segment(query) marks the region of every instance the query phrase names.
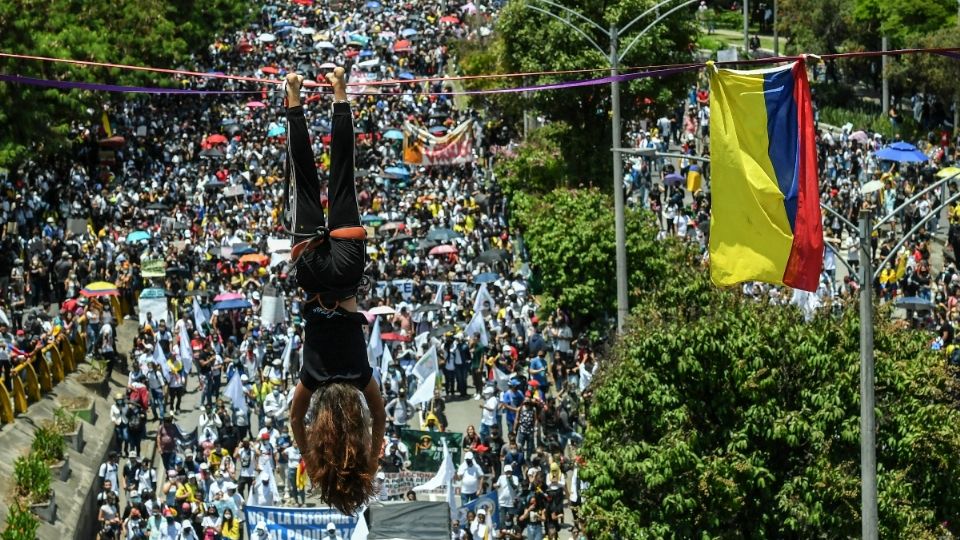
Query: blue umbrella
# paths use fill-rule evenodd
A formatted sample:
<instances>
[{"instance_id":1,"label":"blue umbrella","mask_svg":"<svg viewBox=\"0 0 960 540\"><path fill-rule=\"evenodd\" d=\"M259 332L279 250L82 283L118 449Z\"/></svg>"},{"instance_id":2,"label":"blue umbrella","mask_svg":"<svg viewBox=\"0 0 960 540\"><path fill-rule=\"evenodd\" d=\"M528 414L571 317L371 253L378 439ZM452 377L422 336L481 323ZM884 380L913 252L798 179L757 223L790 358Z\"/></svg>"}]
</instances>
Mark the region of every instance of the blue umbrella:
<instances>
[{"instance_id":1,"label":"blue umbrella","mask_svg":"<svg viewBox=\"0 0 960 540\"><path fill-rule=\"evenodd\" d=\"M363 58L367 57L371 57L375 55L374 51L370 50L366 49L368 50L361 50L359 54L359 56Z\"/></svg>"},{"instance_id":2,"label":"blue umbrella","mask_svg":"<svg viewBox=\"0 0 960 540\"><path fill-rule=\"evenodd\" d=\"M882 160L898 162L926 162L929 158L917 149L914 145L904 142L898 142L877 151L875 154L878 159Z\"/></svg>"},{"instance_id":3,"label":"blue umbrella","mask_svg":"<svg viewBox=\"0 0 960 540\"><path fill-rule=\"evenodd\" d=\"M369 0L371 1L366 2L365 7L369 9L375 10L380 8L381 6L380 2L373 0Z\"/></svg>"},{"instance_id":4,"label":"blue umbrella","mask_svg":"<svg viewBox=\"0 0 960 540\"><path fill-rule=\"evenodd\" d=\"M127 243L134 243L142 241L146 241L151 238L149 233L145 231L133 231L127 235L126 240Z\"/></svg>"},{"instance_id":5,"label":"blue umbrella","mask_svg":"<svg viewBox=\"0 0 960 540\"><path fill-rule=\"evenodd\" d=\"M294 27L288 26L277 29L272 33L277 36L286 34L292 31Z\"/></svg>"},{"instance_id":6,"label":"blue umbrella","mask_svg":"<svg viewBox=\"0 0 960 540\"><path fill-rule=\"evenodd\" d=\"M244 299L237 299L233 300L227 300L215 303L213 306L213 310L234 310L251 308L252 306L250 302Z\"/></svg>"},{"instance_id":7,"label":"blue umbrella","mask_svg":"<svg viewBox=\"0 0 960 540\"><path fill-rule=\"evenodd\" d=\"M267 137L274 137L285 134L286 128L282 125L274 125L268 130Z\"/></svg>"},{"instance_id":8,"label":"blue umbrella","mask_svg":"<svg viewBox=\"0 0 960 540\"><path fill-rule=\"evenodd\" d=\"M404 137L402 132L396 129L392 129L383 133L383 137L386 139L395 140L403 140Z\"/></svg>"},{"instance_id":9,"label":"blue umbrella","mask_svg":"<svg viewBox=\"0 0 960 540\"><path fill-rule=\"evenodd\" d=\"M435 125L436 126L431 126L428 130L431 134L439 136L447 132L447 128L445 126Z\"/></svg>"},{"instance_id":10,"label":"blue umbrella","mask_svg":"<svg viewBox=\"0 0 960 540\"><path fill-rule=\"evenodd\" d=\"M499 279L499 275L494 272L486 272L478 275L474 278L473 282L479 284L493 282Z\"/></svg>"},{"instance_id":11,"label":"blue umbrella","mask_svg":"<svg viewBox=\"0 0 960 540\"><path fill-rule=\"evenodd\" d=\"M237 255L243 255L253 253L257 251L248 244L244 243L240 243L232 245L232 254L236 256Z\"/></svg>"},{"instance_id":12,"label":"blue umbrella","mask_svg":"<svg viewBox=\"0 0 960 540\"><path fill-rule=\"evenodd\" d=\"M903 297L898 299L894 302L894 306L913 311L920 311L931 310L934 308L934 304L929 300L919 297Z\"/></svg>"},{"instance_id":13,"label":"blue umbrella","mask_svg":"<svg viewBox=\"0 0 960 540\"><path fill-rule=\"evenodd\" d=\"M382 216L376 215L367 215L363 216L361 220L363 224L366 224L376 226L383 223L385 220Z\"/></svg>"},{"instance_id":14,"label":"blue umbrella","mask_svg":"<svg viewBox=\"0 0 960 540\"><path fill-rule=\"evenodd\" d=\"M281 20L274 23L274 28L278 28L287 27L293 26L293 23L289 21L285 21Z\"/></svg>"},{"instance_id":15,"label":"blue umbrella","mask_svg":"<svg viewBox=\"0 0 960 540\"><path fill-rule=\"evenodd\" d=\"M352 34L349 36L349 40L355 42L365 45L369 42L370 38L359 34Z\"/></svg>"},{"instance_id":16,"label":"blue umbrella","mask_svg":"<svg viewBox=\"0 0 960 540\"><path fill-rule=\"evenodd\" d=\"M406 37L412 36L418 34L417 30L413 28L406 28L400 31L401 36Z\"/></svg>"},{"instance_id":17,"label":"blue umbrella","mask_svg":"<svg viewBox=\"0 0 960 540\"><path fill-rule=\"evenodd\" d=\"M411 80L415 78L413 74L409 72L402 72L398 75L398 79L405 80Z\"/></svg>"},{"instance_id":18,"label":"blue umbrella","mask_svg":"<svg viewBox=\"0 0 960 540\"><path fill-rule=\"evenodd\" d=\"M410 172L404 167L398 167L389 167L384 170L386 174L399 176L406 177L410 175Z\"/></svg>"}]
</instances>

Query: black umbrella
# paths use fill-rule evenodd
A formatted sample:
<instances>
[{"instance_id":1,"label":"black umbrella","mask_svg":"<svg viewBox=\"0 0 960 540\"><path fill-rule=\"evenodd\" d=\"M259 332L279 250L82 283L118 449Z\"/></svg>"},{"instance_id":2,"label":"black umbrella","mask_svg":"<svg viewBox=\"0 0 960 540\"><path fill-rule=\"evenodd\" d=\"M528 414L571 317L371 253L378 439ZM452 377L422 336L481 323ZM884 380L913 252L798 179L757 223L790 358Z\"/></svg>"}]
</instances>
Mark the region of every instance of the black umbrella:
<instances>
[{"instance_id":1,"label":"black umbrella","mask_svg":"<svg viewBox=\"0 0 960 540\"><path fill-rule=\"evenodd\" d=\"M399 234L396 236L392 237L388 239L388 242L404 242L412 239L411 235L405 234Z\"/></svg>"},{"instance_id":2,"label":"black umbrella","mask_svg":"<svg viewBox=\"0 0 960 540\"><path fill-rule=\"evenodd\" d=\"M209 293L208 292L203 290L198 290L194 289L196 290L186 291L183 296L192 297L200 297L205 296Z\"/></svg>"},{"instance_id":3,"label":"black umbrella","mask_svg":"<svg viewBox=\"0 0 960 540\"><path fill-rule=\"evenodd\" d=\"M158 203L153 203L147 206L146 209L149 210L167 210L169 207L165 204L157 202Z\"/></svg>"},{"instance_id":4,"label":"black umbrella","mask_svg":"<svg viewBox=\"0 0 960 540\"><path fill-rule=\"evenodd\" d=\"M221 150L217 148L210 148L200 152L200 157L221 158L225 156L225 153Z\"/></svg>"},{"instance_id":5,"label":"black umbrella","mask_svg":"<svg viewBox=\"0 0 960 540\"><path fill-rule=\"evenodd\" d=\"M189 276L191 273L189 269L184 267L175 266L166 268L166 275L174 275Z\"/></svg>"},{"instance_id":6,"label":"black umbrella","mask_svg":"<svg viewBox=\"0 0 960 540\"><path fill-rule=\"evenodd\" d=\"M413 313L425 313L427 312L441 310L442 306L438 304L426 304L417 308Z\"/></svg>"},{"instance_id":7,"label":"black umbrella","mask_svg":"<svg viewBox=\"0 0 960 540\"><path fill-rule=\"evenodd\" d=\"M175 230L186 230L190 228L189 224L181 221L175 221L172 228Z\"/></svg>"},{"instance_id":8,"label":"black umbrella","mask_svg":"<svg viewBox=\"0 0 960 540\"><path fill-rule=\"evenodd\" d=\"M480 254L475 260L478 262L482 262L490 264L496 262L505 260L509 257L509 253L507 251L500 249L490 249Z\"/></svg>"},{"instance_id":9,"label":"black umbrella","mask_svg":"<svg viewBox=\"0 0 960 540\"><path fill-rule=\"evenodd\" d=\"M436 240L424 239L419 242L416 249L430 249L440 244Z\"/></svg>"},{"instance_id":10,"label":"black umbrella","mask_svg":"<svg viewBox=\"0 0 960 540\"><path fill-rule=\"evenodd\" d=\"M427 235L427 240L434 240L440 242L446 242L458 238L462 238L463 235L450 229L444 228L432 229Z\"/></svg>"},{"instance_id":11,"label":"black umbrella","mask_svg":"<svg viewBox=\"0 0 960 540\"><path fill-rule=\"evenodd\" d=\"M455 330L455 327L452 325L443 325L433 329L430 333L430 337L439 337L444 335Z\"/></svg>"},{"instance_id":12,"label":"black umbrella","mask_svg":"<svg viewBox=\"0 0 960 540\"><path fill-rule=\"evenodd\" d=\"M206 191L213 191L223 189L226 185L225 183L218 181L210 181L203 186Z\"/></svg>"}]
</instances>

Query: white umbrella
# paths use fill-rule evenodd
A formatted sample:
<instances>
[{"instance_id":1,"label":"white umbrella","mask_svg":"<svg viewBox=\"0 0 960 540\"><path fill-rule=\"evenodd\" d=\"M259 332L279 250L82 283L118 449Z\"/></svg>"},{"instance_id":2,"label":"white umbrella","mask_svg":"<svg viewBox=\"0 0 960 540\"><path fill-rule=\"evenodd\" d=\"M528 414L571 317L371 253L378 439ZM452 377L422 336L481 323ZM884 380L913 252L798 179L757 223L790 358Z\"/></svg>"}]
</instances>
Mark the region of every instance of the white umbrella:
<instances>
[{"instance_id":1,"label":"white umbrella","mask_svg":"<svg viewBox=\"0 0 960 540\"><path fill-rule=\"evenodd\" d=\"M377 306L367 311L369 314L376 315L384 315L397 313L394 309L388 306Z\"/></svg>"},{"instance_id":2,"label":"white umbrella","mask_svg":"<svg viewBox=\"0 0 960 540\"><path fill-rule=\"evenodd\" d=\"M336 47L329 41L317 41L315 44L315 48L318 49L336 49Z\"/></svg>"},{"instance_id":3,"label":"white umbrella","mask_svg":"<svg viewBox=\"0 0 960 540\"><path fill-rule=\"evenodd\" d=\"M338 66L337 65L331 62L327 62L320 65L320 69L334 69Z\"/></svg>"},{"instance_id":4,"label":"white umbrella","mask_svg":"<svg viewBox=\"0 0 960 540\"><path fill-rule=\"evenodd\" d=\"M276 41L276 36L270 33L263 33L258 36L257 35L257 40L264 43L272 42Z\"/></svg>"},{"instance_id":5,"label":"white umbrella","mask_svg":"<svg viewBox=\"0 0 960 540\"><path fill-rule=\"evenodd\" d=\"M316 33L316 29L309 27L299 27L301 28L297 28L297 30L300 34L307 35L311 35Z\"/></svg>"},{"instance_id":6,"label":"white umbrella","mask_svg":"<svg viewBox=\"0 0 960 540\"><path fill-rule=\"evenodd\" d=\"M367 60L362 62L359 62L357 65L362 68L374 67L378 66L380 62L379 59L374 58L374 59Z\"/></svg>"}]
</instances>

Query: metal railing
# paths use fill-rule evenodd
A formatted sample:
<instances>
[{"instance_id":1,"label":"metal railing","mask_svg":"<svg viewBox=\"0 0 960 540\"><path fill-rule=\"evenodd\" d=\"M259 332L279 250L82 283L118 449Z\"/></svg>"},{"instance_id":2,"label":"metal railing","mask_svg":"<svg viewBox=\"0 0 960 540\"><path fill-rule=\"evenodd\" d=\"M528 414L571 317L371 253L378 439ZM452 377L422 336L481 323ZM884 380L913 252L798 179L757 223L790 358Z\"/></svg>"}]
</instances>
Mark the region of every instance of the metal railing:
<instances>
[{"instance_id":1,"label":"metal railing","mask_svg":"<svg viewBox=\"0 0 960 540\"><path fill-rule=\"evenodd\" d=\"M28 358L11 369L10 391L5 380L0 375L0 423L7 424L14 422L15 415L25 413L31 403L39 401L44 393L49 392L70 373L74 372L86 356L88 336L85 329L87 321L86 316L81 316L73 323L78 325L72 341L66 332L60 332L46 344L29 353ZM95 299L91 299L91 306L87 309L110 310L114 315L120 312L118 297L110 297L109 306L103 305Z\"/></svg>"}]
</instances>

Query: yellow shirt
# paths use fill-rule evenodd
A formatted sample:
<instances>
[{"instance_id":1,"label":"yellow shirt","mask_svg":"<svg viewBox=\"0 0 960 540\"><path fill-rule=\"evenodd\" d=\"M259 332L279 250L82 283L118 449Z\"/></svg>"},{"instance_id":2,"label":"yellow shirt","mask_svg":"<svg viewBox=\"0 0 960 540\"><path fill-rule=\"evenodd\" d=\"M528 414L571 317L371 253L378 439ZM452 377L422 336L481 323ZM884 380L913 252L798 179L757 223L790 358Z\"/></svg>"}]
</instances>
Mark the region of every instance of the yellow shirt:
<instances>
[{"instance_id":1,"label":"yellow shirt","mask_svg":"<svg viewBox=\"0 0 960 540\"><path fill-rule=\"evenodd\" d=\"M240 523L235 517L232 521L232 526L224 521L221 527L220 533L222 537L229 540L240 540Z\"/></svg>"}]
</instances>

